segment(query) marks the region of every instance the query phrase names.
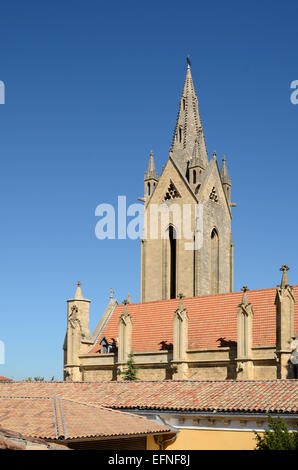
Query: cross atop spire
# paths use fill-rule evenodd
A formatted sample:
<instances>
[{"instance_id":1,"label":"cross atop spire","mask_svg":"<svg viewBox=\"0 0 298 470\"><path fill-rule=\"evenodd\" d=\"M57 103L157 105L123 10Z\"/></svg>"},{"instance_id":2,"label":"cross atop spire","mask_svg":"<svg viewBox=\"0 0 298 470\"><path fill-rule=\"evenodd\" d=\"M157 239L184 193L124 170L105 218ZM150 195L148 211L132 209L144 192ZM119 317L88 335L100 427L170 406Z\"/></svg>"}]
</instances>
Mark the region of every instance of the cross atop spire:
<instances>
[{"instance_id":1,"label":"cross atop spire","mask_svg":"<svg viewBox=\"0 0 298 470\"><path fill-rule=\"evenodd\" d=\"M185 175L187 162L191 159L196 139L198 140L198 147L200 152L200 156L206 168L208 163L207 152L204 137L203 130L198 107L198 102L192 78L189 58L187 58L187 68L183 91L181 96L178 114L172 144L172 157Z\"/></svg>"}]
</instances>

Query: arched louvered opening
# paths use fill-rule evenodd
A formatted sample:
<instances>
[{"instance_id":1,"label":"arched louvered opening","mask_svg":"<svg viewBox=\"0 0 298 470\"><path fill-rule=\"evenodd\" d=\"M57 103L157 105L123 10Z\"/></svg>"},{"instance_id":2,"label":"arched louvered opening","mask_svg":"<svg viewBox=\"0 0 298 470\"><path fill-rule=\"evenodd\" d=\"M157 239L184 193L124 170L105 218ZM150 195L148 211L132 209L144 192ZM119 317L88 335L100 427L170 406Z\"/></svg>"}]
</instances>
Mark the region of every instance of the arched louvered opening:
<instances>
[{"instance_id":1,"label":"arched louvered opening","mask_svg":"<svg viewBox=\"0 0 298 470\"><path fill-rule=\"evenodd\" d=\"M219 239L217 230L215 228L212 230L211 237L211 293L218 293L219 291Z\"/></svg>"},{"instance_id":2,"label":"arched louvered opening","mask_svg":"<svg viewBox=\"0 0 298 470\"><path fill-rule=\"evenodd\" d=\"M174 227L173 226L169 226L169 232L170 254L170 298L176 298L176 249L177 251L176 242L176 232Z\"/></svg>"}]
</instances>

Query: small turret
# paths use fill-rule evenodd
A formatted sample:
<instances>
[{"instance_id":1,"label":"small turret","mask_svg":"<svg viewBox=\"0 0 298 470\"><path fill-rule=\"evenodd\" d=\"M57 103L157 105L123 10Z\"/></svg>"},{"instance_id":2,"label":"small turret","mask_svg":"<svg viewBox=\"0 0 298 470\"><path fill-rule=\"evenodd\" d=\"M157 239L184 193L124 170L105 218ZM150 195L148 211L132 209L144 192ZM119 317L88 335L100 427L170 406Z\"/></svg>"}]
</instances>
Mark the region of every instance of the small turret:
<instances>
[{"instance_id":1,"label":"small turret","mask_svg":"<svg viewBox=\"0 0 298 470\"><path fill-rule=\"evenodd\" d=\"M156 185L158 181L158 176L156 170L154 160L153 153L151 150L147 170L144 177L144 199L146 200L154 192Z\"/></svg>"},{"instance_id":2,"label":"small turret","mask_svg":"<svg viewBox=\"0 0 298 470\"><path fill-rule=\"evenodd\" d=\"M199 189L202 182L204 173L206 168L206 161L203 157L201 146L201 139L196 138L193 150L192 157L189 163L189 182L194 192L197 193Z\"/></svg>"},{"instance_id":3,"label":"small turret","mask_svg":"<svg viewBox=\"0 0 298 470\"><path fill-rule=\"evenodd\" d=\"M81 381L80 362L79 356L83 351L82 342L88 340L90 338L89 325L89 314L90 300L84 298L81 289L81 282L78 281L74 298L67 300L68 307L67 310L67 328L66 339L64 349L64 380Z\"/></svg>"},{"instance_id":4,"label":"small turret","mask_svg":"<svg viewBox=\"0 0 298 470\"><path fill-rule=\"evenodd\" d=\"M289 370L291 368L289 362L291 351L291 342L294 335L294 320L295 300L293 288L289 283L287 271L290 269L287 265L283 265L280 269L282 272L282 276L281 283L277 287L276 297L275 301L276 307L276 356L278 368L277 373L277 378L283 379L288 378L292 378L293 371Z\"/></svg>"},{"instance_id":5,"label":"small turret","mask_svg":"<svg viewBox=\"0 0 298 470\"><path fill-rule=\"evenodd\" d=\"M231 204L231 181L229 177L228 171L226 163L226 159L227 158L223 157L222 162L221 172L220 173L224 191L229 204Z\"/></svg>"}]
</instances>

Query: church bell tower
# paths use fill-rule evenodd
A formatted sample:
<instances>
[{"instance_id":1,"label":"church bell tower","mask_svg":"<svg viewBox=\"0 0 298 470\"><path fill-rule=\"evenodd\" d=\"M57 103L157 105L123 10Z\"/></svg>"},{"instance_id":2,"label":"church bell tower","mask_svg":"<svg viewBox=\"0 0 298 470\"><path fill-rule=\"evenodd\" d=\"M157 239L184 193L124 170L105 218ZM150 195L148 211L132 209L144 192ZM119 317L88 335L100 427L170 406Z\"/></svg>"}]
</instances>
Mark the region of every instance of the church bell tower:
<instances>
[{"instance_id":1,"label":"church bell tower","mask_svg":"<svg viewBox=\"0 0 298 470\"><path fill-rule=\"evenodd\" d=\"M220 171L215 151L209 161L208 157L198 103L191 72L189 59L171 147L167 161L160 176L157 175L152 151L149 159L148 168L144 178L145 198L144 223L144 234L141 243L141 302L175 298L181 292L187 297L228 292L233 291L233 246L231 230L231 185L225 156Z\"/></svg>"}]
</instances>

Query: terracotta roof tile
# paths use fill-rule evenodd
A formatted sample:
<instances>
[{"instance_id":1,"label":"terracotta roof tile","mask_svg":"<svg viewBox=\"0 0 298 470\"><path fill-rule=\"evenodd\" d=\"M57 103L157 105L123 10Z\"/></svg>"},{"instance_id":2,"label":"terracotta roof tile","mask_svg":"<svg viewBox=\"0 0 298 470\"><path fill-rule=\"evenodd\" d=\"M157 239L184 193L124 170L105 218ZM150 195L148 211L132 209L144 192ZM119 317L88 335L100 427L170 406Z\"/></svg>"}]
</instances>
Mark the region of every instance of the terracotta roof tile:
<instances>
[{"instance_id":1,"label":"terracotta roof tile","mask_svg":"<svg viewBox=\"0 0 298 470\"><path fill-rule=\"evenodd\" d=\"M35 397L58 396L66 400L73 400L81 402L97 404L106 407L120 409L152 409L171 410L224 411L293 413L297 413L298 405L298 380L280 380L248 381L227 380L217 381L172 381L165 381L105 382L92 383L78 382L42 382L38 383L16 382L0 384L0 397L11 396L17 397L28 396ZM43 418L50 411L44 403L43 414L39 409L35 412ZM0 414L0 425L3 422Z\"/></svg>"},{"instance_id":2,"label":"terracotta roof tile","mask_svg":"<svg viewBox=\"0 0 298 470\"><path fill-rule=\"evenodd\" d=\"M53 398L29 397L10 397L0 397L0 425L15 432L23 434L29 437L48 439L69 439L93 437L102 437L157 434L169 432L171 428L159 424L146 418L131 414L109 409L98 405L99 404L82 403L72 400L54 397Z\"/></svg>"},{"instance_id":3,"label":"terracotta roof tile","mask_svg":"<svg viewBox=\"0 0 298 470\"><path fill-rule=\"evenodd\" d=\"M50 443L42 439L29 437L20 433L13 431L0 427L0 450L34 450L32 449L41 450L70 450L69 448L63 445L54 443Z\"/></svg>"},{"instance_id":4,"label":"terracotta roof tile","mask_svg":"<svg viewBox=\"0 0 298 470\"><path fill-rule=\"evenodd\" d=\"M189 338L188 345L189 349L212 348L219 348L221 344L219 338L233 342L237 342L237 310L242 298L242 292L229 293L186 298L183 301L189 315ZM179 299L171 299L144 303L128 304L128 310L133 320L132 348L134 352L151 351L160 350L162 341L168 344L173 344L173 315L179 303ZM252 304L254 312L253 325L253 346L262 345L274 345L276 340L276 309L275 304L276 288L253 290L247 292L249 302ZM124 306L119 304L114 311L90 353L97 353L100 348L99 343L103 336L109 341L118 337L118 322ZM295 331L298 331L298 301L295 305ZM298 300L298 286L293 286L294 294Z\"/></svg>"}]
</instances>

